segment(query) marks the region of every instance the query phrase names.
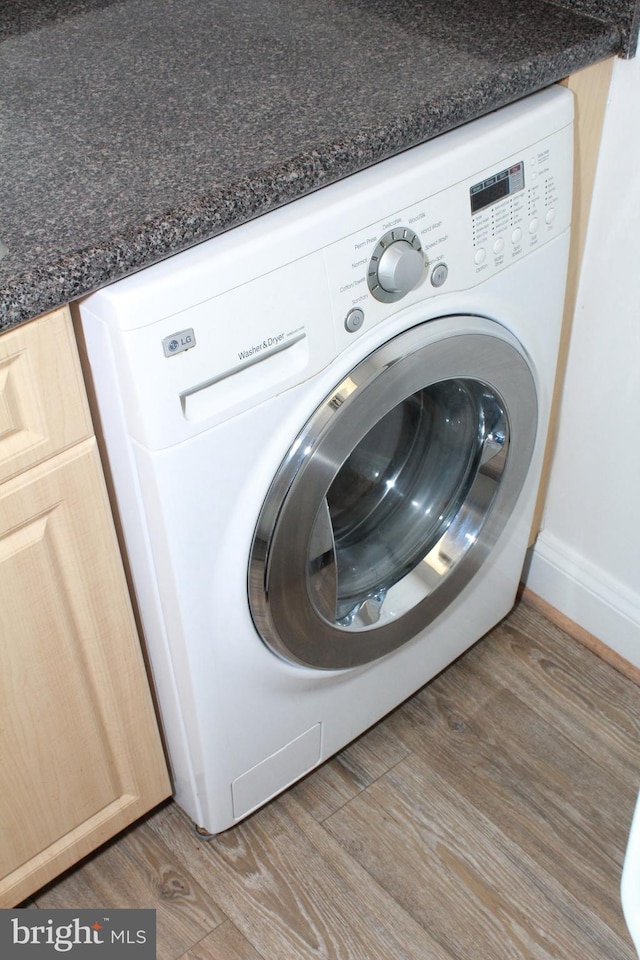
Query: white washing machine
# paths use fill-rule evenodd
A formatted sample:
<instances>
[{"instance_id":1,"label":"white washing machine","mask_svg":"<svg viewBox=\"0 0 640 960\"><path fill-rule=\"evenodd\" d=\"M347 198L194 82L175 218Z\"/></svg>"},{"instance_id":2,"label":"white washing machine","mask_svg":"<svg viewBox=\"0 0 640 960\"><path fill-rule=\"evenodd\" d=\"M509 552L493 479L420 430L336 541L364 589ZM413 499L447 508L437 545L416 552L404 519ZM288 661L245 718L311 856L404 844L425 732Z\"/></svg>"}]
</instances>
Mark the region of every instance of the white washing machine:
<instances>
[{"instance_id":1,"label":"white washing machine","mask_svg":"<svg viewBox=\"0 0 640 960\"><path fill-rule=\"evenodd\" d=\"M569 237L572 163L572 99L565 89L555 87L397 156L99 291L82 301L80 313L107 454L155 682L178 800L196 822L213 833L227 829L338 750L420 687L499 621L512 607L522 567L538 485L557 358Z\"/></svg>"}]
</instances>

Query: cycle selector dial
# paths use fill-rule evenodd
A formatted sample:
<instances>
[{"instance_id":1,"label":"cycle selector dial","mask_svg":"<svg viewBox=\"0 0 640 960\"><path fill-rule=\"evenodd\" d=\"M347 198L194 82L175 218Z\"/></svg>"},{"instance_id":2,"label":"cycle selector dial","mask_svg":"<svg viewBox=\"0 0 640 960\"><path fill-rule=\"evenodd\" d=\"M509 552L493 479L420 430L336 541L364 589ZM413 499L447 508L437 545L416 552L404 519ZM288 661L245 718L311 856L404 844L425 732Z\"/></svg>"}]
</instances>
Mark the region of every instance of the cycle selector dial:
<instances>
[{"instance_id":1,"label":"cycle selector dial","mask_svg":"<svg viewBox=\"0 0 640 960\"><path fill-rule=\"evenodd\" d=\"M398 227L385 234L376 245L369 264L367 281L369 288L373 296L380 301L388 303L399 300L418 286L424 277L426 263L419 239L413 231L403 227Z\"/></svg>"}]
</instances>

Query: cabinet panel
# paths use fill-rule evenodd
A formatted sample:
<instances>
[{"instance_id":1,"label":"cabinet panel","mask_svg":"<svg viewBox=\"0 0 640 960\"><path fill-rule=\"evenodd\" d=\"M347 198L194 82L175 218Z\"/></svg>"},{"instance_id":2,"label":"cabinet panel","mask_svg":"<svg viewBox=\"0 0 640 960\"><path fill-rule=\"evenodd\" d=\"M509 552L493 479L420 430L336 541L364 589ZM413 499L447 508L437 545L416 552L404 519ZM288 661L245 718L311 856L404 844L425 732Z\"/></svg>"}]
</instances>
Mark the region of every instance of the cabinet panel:
<instances>
[{"instance_id":1,"label":"cabinet panel","mask_svg":"<svg viewBox=\"0 0 640 960\"><path fill-rule=\"evenodd\" d=\"M530 535L530 546L533 545L542 525L543 514L557 432L558 420L579 281L600 144L614 60L609 59L592 65L569 77L562 83L574 93L574 168L571 237L562 329L551 414L544 460L536 507Z\"/></svg>"},{"instance_id":2,"label":"cabinet panel","mask_svg":"<svg viewBox=\"0 0 640 960\"><path fill-rule=\"evenodd\" d=\"M170 787L108 507L96 446L92 437L0 487L0 801L0 877L0 906L15 904L170 794Z\"/></svg>"},{"instance_id":3,"label":"cabinet panel","mask_svg":"<svg viewBox=\"0 0 640 960\"><path fill-rule=\"evenodd\" d=\"M39 319L18 327L0 337L0 482L14 476L91 434L92 430L68 309L64 308Z\"/></svg>"}]
</instances>

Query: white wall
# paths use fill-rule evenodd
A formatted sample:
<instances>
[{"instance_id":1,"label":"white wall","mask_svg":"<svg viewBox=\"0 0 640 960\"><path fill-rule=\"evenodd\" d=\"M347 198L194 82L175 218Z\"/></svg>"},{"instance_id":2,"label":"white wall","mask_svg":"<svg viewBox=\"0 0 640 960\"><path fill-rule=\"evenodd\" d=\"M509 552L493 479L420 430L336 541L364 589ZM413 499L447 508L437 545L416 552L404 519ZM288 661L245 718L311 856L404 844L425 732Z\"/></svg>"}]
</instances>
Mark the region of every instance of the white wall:
<instances>
[{"instance_id":1,"label":"white wall","mask_svg":"<svg viewBox=\"0 0 640 960\"><path fill-rule=\"evenodd\" d=\"M604 128L560 417L559 433L541 534L534 549L526 583L532 590L635 665L640 667L640 56L632 61L616 61Z\"/></svg>"}]
</instances>

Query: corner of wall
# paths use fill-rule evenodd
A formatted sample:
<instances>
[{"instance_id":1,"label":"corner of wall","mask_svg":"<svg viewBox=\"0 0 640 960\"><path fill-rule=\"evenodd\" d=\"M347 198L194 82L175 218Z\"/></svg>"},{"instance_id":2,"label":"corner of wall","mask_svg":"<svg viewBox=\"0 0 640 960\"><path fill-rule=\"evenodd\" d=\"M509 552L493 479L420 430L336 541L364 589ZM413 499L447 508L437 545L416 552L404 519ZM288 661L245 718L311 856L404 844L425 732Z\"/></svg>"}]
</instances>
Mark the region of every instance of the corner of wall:
<instances>
[{"instance_id":1,"label":"corner of wall","mask_svg":"<svg viewBox=\"0 0 640 960\"><path fill-rule=\"evenodd\" d=\"M548 532L544 530L528 553L523 579L528 589L634 666L640 669L640 598L629 591L627 587L610 576Z\"/></svg>"}]
</instances>

